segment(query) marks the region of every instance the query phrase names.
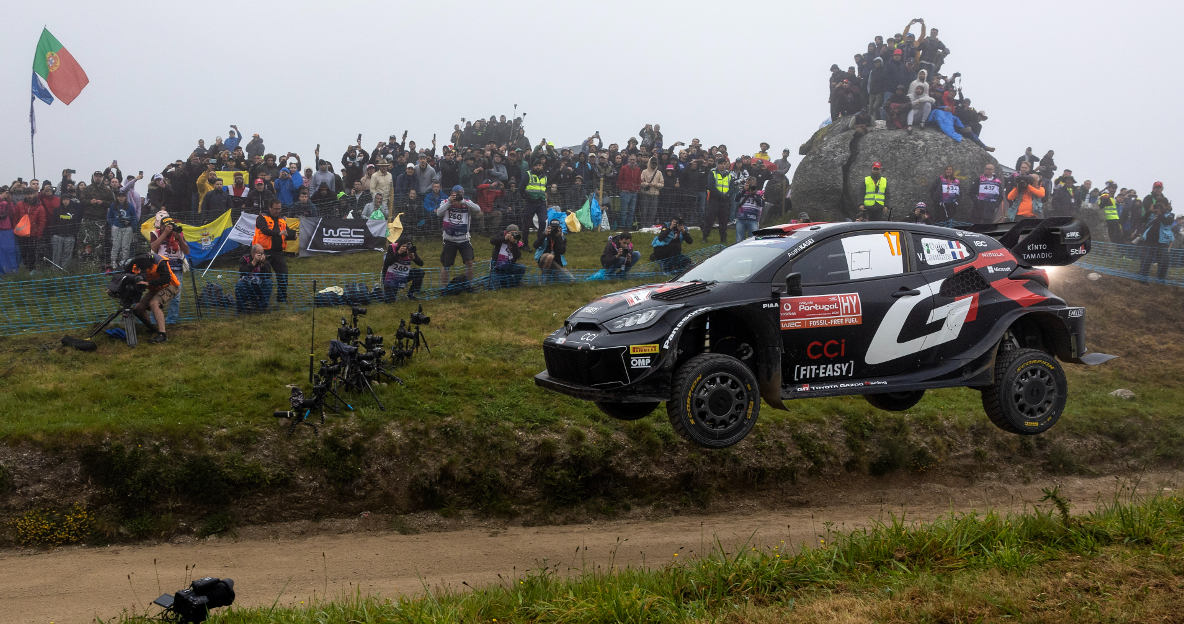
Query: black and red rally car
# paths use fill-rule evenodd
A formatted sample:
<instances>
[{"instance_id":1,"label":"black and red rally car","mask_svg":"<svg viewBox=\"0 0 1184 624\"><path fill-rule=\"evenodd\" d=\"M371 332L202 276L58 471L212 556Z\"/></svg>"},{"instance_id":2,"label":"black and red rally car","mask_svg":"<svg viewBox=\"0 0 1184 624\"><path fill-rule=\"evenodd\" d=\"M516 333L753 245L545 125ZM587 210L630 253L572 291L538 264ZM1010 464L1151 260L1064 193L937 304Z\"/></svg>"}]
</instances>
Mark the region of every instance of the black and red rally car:
<instances>
[{"instance_id":1,"label":"black and red rally car","mask_svg":"<svg viewBox=\"0 0 1184 624\"><path fill-rule=\"evenodd\" d=\"M1036 267L1069 265L1090 251L1089 228L1077 218L1065 217L958 229L888 222L788 225L765 229L697 265L670 282L633 288L604 296L575 311L543 344L547 369L535 377L537 386L596 403L604 413L623 420L641 419L665 401L670 422L681 436L705 447L723 448L741 441L755 425L762 399L772 407L785 409L789 399L861 394L878 409L901 411L918 404L927 389L965 386L981 390L984 409L994 425L1008 432L1032 436L1051 428L1064 410L1068 388L1060 362L1097 365L1113 357L1086 351L1083 307L1070 307L1048 290L1047 271Z\"/></svg>"}]
</instances>

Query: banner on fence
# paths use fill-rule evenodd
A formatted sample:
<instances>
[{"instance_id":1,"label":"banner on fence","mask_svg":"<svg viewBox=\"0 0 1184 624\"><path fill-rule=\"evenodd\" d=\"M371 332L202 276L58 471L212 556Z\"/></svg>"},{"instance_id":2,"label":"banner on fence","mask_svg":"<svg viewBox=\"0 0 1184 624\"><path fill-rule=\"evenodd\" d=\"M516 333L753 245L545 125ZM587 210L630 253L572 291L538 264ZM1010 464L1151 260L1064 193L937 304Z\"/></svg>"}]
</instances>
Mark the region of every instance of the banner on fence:
<instances>
[{"instance_id":1,"label":"banner on fence","mask_svg":"<svg viewBox=\"0 0 1184 624\"><path fill-rule=\"evenodd\" d=\"M202 225L181 224L184 237L190 248L188 255L191 263L201 263L211 259L220 253L234 250L235 246L230 244L224 245L233 229L231 222L231 211L227 210L220 216L209 223ZM145 239L150 240L154 229L155 215L141 225L141 232Z\"/></svg>"},{"instance_id":2,"label":"banner on fence","mask_svg":"<svg viewBox=\"0 0 1184 624\"><path fill-rule=\"evenodd\" d=\"M348 219L309 217L300 217L299 256L304 257L311 256L321 253L350 253L368 250L383 250L385 246L388 223L383 219L372 220Z\"/></svg>"},{"instance_id":3,"label":"banner on fence","mask_svg":"<svg viewBox=\"0 0 1184 624\"><path fill-rule=\"evenodd\" d=\"M254 237L258 214L243 212L235 224L229 238L230 241L244 245L251 245ZM286 218L285 223L290 231L298 234L300 227L299 219L291 218ZM296 253L299 249L299 238L285 242L285 252Z\"/></svg>"}]
</instances>

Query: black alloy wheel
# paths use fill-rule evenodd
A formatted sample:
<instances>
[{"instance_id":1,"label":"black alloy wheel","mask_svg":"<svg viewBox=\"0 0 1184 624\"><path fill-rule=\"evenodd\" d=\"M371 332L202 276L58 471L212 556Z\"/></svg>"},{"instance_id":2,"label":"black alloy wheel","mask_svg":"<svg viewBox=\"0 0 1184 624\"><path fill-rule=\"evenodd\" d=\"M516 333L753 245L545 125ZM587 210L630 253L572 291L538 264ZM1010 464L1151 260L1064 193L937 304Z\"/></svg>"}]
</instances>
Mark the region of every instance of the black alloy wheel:
<instances>
[{"instance_id":1,"label":"black alloy wheel","mask_svg":"<svg viewBox=\"0 0 1184 624\"><path fill-rule=\"evenodd\" d=\"M677 370L671 398L667 403L668 416L675 431L685 439L708 448L723 448L737 443L751 431L759 415L760 399L758 384L751 370L740 361L730 356L708 353L693 357Z\"/></svg>"},{"instance_id":2,"label":"black alloy wheel","mask_svg":"<svg viewBox=\"0 0 1184 624\"><path fill-rule=\"evenodd\" d=\"M1003 431L1024 435L1034 435L1044 432L1056 423L1064 409L1067 397L1067 381L1062 368L1057 360L1046 352L1034 349L1018 349L1001 353L996 363L995 384L982 390L982 398L985 411L993 423Z\"/></svg>"}]
</instances>

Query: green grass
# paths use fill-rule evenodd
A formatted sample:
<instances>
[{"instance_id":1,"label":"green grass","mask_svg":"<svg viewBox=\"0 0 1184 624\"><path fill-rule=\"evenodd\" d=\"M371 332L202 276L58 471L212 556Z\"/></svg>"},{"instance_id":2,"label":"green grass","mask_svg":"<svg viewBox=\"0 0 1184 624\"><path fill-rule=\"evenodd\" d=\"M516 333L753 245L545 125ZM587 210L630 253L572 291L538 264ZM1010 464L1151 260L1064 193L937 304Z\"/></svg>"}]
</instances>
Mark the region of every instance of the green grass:
<instances>
[{"instance_id":1,"label":"green grass","mask_svg":"<svg viewBox=\"0 0 1184 624\"><path fill-rule=\"evenodd\" d=\"M307 604L228 609L209 620L221 624L344 622L675 622L708 621L742 622L883 621L888 622L1019 621L1156 621L1177 618L1182 604L1180 575L1184 573L1184 500L1160 495L1137 499L1120 491L1083 516L1072 516L1055 489L1046 491L1050 504L1017 514L953 514L929 523L914 523L895 516L850 533L834 533L828 525L812 546L797 548L781 544L716 544L712 552L702 557L682 553L656 554L650 568L595 567L572 572L546 567L472 591L429 590L426 586L421 596L385 597L357 593L332 600L310 599ZM120 622L144 622L145 617L125 615Z\"/></svg>"}]
</instances>

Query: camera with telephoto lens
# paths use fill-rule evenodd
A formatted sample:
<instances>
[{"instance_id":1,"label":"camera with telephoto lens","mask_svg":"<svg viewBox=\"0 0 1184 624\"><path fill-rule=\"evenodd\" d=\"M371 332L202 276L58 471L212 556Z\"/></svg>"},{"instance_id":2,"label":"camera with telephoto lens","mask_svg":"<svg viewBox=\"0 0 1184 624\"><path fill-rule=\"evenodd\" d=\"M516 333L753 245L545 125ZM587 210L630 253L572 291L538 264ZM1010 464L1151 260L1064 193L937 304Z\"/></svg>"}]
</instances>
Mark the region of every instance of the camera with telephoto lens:
<instances>
[{"instance_id":1,"label":"camera with telephoto lens","mask_svg":"<svg viewBox=\"0 0 1184 624\"><path fill-rule=\"evenodd\" d=\"M126 308L134 307L141 297L147 285L142 275L130 273L117 273L112 275L107 287L108 296L120 301L121 307Z\"/></svg>"},{"instance_id":2,"label":"camera with telephoto lens","mask_svg":"<svg viewBox=\"0 0 1184 624\"><path fill-rule=\"evenodd\" d=\"M183 231L183 226L179 223L174 222L173 227L173 231L177 233L182 233Z\"/></svg>"},{"instance_id":3,"label":"camera with telephoto lens","mask_svg":"<svg viewBox=\"0 0 1184 624\"><path fill-rule=\"evenodd\" d=\"M396 340L414 340L415 336L415 332L404 329L405 326L401 323L400 327L396 330Z\"/></svg>"},{"instance_id":4,"label":"camera with telephoto lens","mask_svg":"<svg viewBox=\"0 0 1184 624\"><path fill-rule=\"evenodd\" d=\"M341 341L335 340L331 340L328 354L330 359L335 361L348 358L356 355L358 351L358 347L349 345Z\"/></svg>"},{"instance_id":5,"label":"camera with telephoto lens","mask_svg":"<svg viewBox=\"0 0 1184 624\"><path fill-rule=\"evenodd\" d=\"M342 368L340 364L329 364L327 360L320 360L320 367L317 374L324 379L328 379L341 373Z\"/></svg>"},{"instance_id":6,"label":"camera with telephoto lens","mask_svg":"<svg viewBox=\"0 0 1184 624\"><path fill-rule=\"evenodd\" d=\"M360 329L356 327L351 327L343 317L341 320L341 325L337 331L338 340L344 343L348 343L356 339L360 336Z\"/></svg>"},{"instance_id":7,"label":"camera with telephoto lens","mask_svg":"<svg viewBox=\"0 0 1184 624\"><path fill-rule=\"evenodd\" d=\"M1023 191L1027 189L1030 183L1030 181L1027 176L1020 176L1017 180L1016 184L1017 188Z\"/></svg>"},{"instance_id":8,"label":"camera with telephoto lens","mask_svg":"<svg viewBox=\"0 0 1184 624\"><path fill-rule=\"evenodd\" d=\"M423 311L422 304L420 304L417 311L411 314L410 317L411 323L415 325L428 325L430 322L430 317L424 314Z\"/></svg>"}]
</instances>

